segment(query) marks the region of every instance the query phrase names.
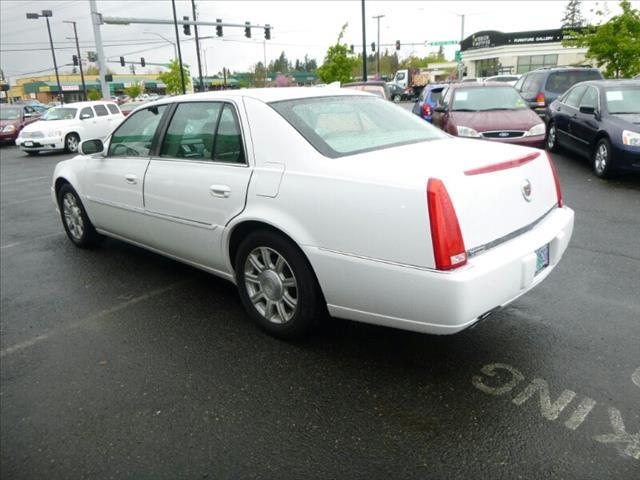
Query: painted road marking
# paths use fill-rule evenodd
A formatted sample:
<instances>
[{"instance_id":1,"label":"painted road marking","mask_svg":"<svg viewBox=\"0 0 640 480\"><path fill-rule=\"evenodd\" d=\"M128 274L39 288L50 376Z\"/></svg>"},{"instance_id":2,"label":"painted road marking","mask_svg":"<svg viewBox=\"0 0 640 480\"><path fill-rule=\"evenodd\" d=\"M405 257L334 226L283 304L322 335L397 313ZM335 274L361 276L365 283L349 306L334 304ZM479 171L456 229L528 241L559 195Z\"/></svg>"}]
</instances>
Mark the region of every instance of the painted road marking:
<instances>
[{"instance_id":1,"label":"painted road marking","mask_svg":"<svg viewBox=\"0 0 640 480\"><path fill-rule=\"evenodd\" d=\"M576 396L576 392L566 389L562 391L555 401L552 401L548 382L541 378L535 378L511 400L515 404L521 406L537 394L539 399L540 414L549 421L556 421L565 409L571 404ZM471 382L476 388L485 393L494 396L501 396L512 392L525 378L521 372L508 364L500 363L485 364L481 369L482 375L473 376ZM617 408L608 407L607 411L612 433L597 434L592 437L597 442L608 444L614 444L620 453L640 461L640 433L632 434L627 433L621 413ZM574 431L581 426L597 404L595 400L585 396L564 423L565 428ZM634 384L639 379L635 375L640 373L640 368L633 375Z\"/></svg>"},{"instance_id":2,"label":"painted road marking","mask_svg":"<svg viewBox=\"0 0 640 480\"><path fill-rule=\"evenodd\" d=\"M632 379L633 383L639 387L640 387L640 367L638 367L632 375Z\"/></svg>"},{"instance_id":3,"label":"painted road marking","mask_svg":"<svg viewBox=\"0 0 640 480\"><path fill-rule=\"evenodd\" d=\"M48 238L57 236L64 235L64 232L58 232L50 234L32 238L28 240L20 242L15 242L1 246L0 245L0 250L2 250L10 248L27 243L29 243Z\"/></svg>"},{"instance_id":4,"label":"painted road marking","mask_svg":"<svg viewBox=\"0 0 640 480\"><path fill-rule=\"evenodd\" d=\"M0 183L0 186L8 186L17 183L21 183L28 182L45 179L49 179L51 177L42 176L40 177L33 177L15 180L7 181Z\"/></svg>"},{"instance_id":5,"label":"painted road marking","mask_svg":"<svg viewBox=\"0 0 640 480\"><path fill-rule=\"evenodd\" d=\"M0 204L0 207L3 207L15 205L29 202L42 200L47 199L51 199L51 195L49 193L49 195L26 199L10 202Z\"/></svg>"},{"instance_id":6,"label":"painted road marking","mask_svg":"<svg viewBox=\"0 0 640 480\"><path fill-rule=\"evenodd\" d=\"M45 333L23 342L19 343L0 351L0 358L16 353L46 340L55 335L84 326L87 324L120 311L136 304L165 293L190 281L191 280L182 280L172 284L152 291L134 298L110 308L91 315L83 319L68 325L58 330Z\"/></svg>"}]
</instances>

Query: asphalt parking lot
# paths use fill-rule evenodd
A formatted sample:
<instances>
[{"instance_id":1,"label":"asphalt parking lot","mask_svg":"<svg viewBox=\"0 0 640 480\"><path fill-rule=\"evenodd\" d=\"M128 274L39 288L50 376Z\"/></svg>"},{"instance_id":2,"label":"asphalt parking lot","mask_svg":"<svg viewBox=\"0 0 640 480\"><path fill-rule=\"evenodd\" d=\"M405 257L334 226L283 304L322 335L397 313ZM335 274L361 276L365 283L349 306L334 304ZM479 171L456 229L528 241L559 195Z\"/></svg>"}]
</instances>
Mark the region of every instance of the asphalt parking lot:
<instances>
[{"instance_id":1,"label":"asphalt parking lot","mask_svg":"<svg viewBox=\"0 0 640 480\"><path fill-rule=\"evenodd\" d=\"M594 177L585 162L573 156L554 156L566 203L576 210L575 234L561 264L542 285L474 328L451 337L435 337L338 320L328 321L316 336L302 343L283 343L260 332L250 323L231 284L141 249L110 239L91 252L77 249L65 237L50 200L49 185L55 163L69 157L58 153L30 158L14 147L0 148L1 341L0 346L0 475L5 479L112 478L496 478L638 479L640 468L640 177L603 181Z\"/></svg>"}]
</instances>

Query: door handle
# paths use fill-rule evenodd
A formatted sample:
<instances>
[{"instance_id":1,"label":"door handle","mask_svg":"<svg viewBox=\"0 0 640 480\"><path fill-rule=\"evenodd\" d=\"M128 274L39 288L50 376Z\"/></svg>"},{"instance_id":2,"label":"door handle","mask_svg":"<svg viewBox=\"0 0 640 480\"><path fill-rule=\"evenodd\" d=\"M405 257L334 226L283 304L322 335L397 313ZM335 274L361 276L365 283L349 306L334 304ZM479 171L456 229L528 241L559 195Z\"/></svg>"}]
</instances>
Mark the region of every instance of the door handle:
<instances>
[{"instance_id":1,"label":"door handle","mask_svg":"<svg viewBox=\"0 0 640 480\"><path fill-rule=\"evenodd\" d=\"M138 177L136 175L132 174L126 174L125 177L126 182L130 184L137 184Z\"/></svg>"},{"instance_id":2,"label":"door handle","mask_svg":"<svg viewBox=\"0 0 640 480\"><path fill-rule=\"evenodd\" d=\"M229 186L225 185L210 185L209 190L211 195L217 197L226 198L230 196L231 190Z\"/></svg>"}]
</instances>

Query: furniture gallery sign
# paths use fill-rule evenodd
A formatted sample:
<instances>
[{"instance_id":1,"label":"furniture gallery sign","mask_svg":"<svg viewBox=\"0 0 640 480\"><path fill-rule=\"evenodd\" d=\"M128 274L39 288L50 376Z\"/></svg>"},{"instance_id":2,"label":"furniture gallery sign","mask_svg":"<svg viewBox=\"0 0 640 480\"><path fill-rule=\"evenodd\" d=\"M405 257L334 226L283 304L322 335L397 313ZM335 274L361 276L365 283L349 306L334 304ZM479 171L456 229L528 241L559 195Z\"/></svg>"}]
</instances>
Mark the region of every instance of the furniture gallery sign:
<instances>
[{"instance_id":1,"label":"furniture gallery sign","mask_svg":"<svg viewBox=\"0 0 640 480\"><path fill-rule=\"evenodd\" d=\"M560 42L564 39L571 38L570 31L561 29L553 29L549 30L543 30L505 33L497 31L483 31L473 34L465 39L461 43L461 51L466 51L470 50L510 45L547 43Z\"/></svg>"}]
</instances>

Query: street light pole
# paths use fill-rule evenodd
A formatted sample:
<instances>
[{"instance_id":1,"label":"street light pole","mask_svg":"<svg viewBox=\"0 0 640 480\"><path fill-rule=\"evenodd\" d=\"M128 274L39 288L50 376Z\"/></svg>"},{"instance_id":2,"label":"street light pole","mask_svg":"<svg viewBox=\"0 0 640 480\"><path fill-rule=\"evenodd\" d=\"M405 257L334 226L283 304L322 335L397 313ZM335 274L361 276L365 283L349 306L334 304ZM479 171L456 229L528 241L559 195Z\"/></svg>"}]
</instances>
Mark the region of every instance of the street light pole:
<instances>
[{"instance_id":1,"label":"street light pole","mask_svg":"<svg viewBox=\"0 0 640 480\"><path fill-rule=\"evenodd\" d=\"M376 71L378 77L380 74L380 19L386 16L384 15L377 15L379 16L374 16L371 18L377 19L377 64Z\"/></svg>"},{"instance_id":2,"label":"street light pole","mask_svg":"<svg viewBox=\"0 0 640 480\"><path fill-rule=\"evenodd\" d=\"M27 19L37 19L41 17L44 17L46 21L50 45L54 66L55 73L58 89L59 96L61 105L65 104L64 103L63 95L61 86L55 53L52 37L50 26L49 19L52 15L52 10L42 10L41 14L33 13L27 13L26 15Z\"/></svg>"},{"instance_id":3,"label":"street light pole","mask_svg":"<svg viewBox=\"0 0 640 480\"><path fill-rule=\"evenodd\" d=\"M179 70L180 77L181 81L182 91L182 95L186 94L186 88L184 76L183 66L181 52L179 37L179 33L177 19L175 0L172 0L172 5L175 31L177 48L178 52Z\"/></svg>"},{"instance_id":4,"label":"street light pole","mask_svg":"<svg viewBox=\"0 0 640 480\"><path fill-rule=\"evenodd\" d=\"M365 8L365 0L361 0L362 18L362 29L363 51L363 82L367 82L367 65L366 42L366 31Z\"/></svg>"},{"instance_id":5,"label":"street light pole","mask_svg":"<svg viewBox=\"0 0 640 480\"><path fill-rule=\"evenodd\" d=\"M83 100L87 101L87 94L85 80L83 71L82 60L79 45L76 25L76 21L63 21L63 23L68 23L73 24L74 33L77 52L77 55L80 72L82 85L83 95Z\"/></svg>"},{"instance_id":6,"label":"street light pole","mask_svg":"<svg viewBox=\"0 0 640 480\"><path fill-rule=\"evenodd\" d=\"M155 32L145 31L144 30L143 33L155 35L164 40L173 46L174 54L174 58L178 58L176 44L162 35Z\"/></svg>"},{"instance_id":7,"label":"street light pole","mask_svg":"<svg viewBox=\"0 0 640 480\"><path fill-rule=\"evenodd\" d=\"M204 84L203 80L202 71L200 51L200 45L199 41L198 28L197 24L194 24L194 28L196 48L198 68L200 85L200 91L204 93ZM195 21L197 21L196 15L196 11L195 0L191 0L192 5L193 19Z\"/></svg>"}]
</instances>

